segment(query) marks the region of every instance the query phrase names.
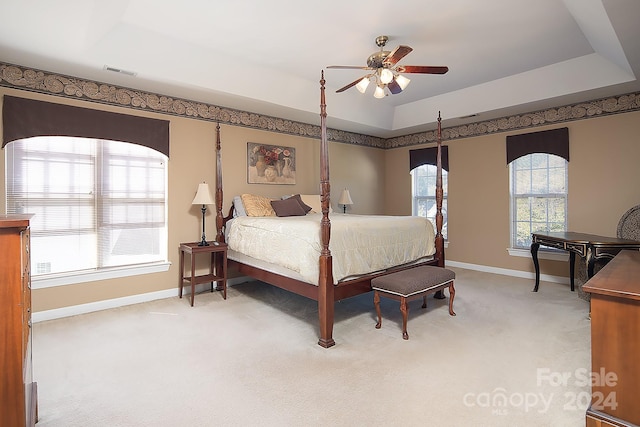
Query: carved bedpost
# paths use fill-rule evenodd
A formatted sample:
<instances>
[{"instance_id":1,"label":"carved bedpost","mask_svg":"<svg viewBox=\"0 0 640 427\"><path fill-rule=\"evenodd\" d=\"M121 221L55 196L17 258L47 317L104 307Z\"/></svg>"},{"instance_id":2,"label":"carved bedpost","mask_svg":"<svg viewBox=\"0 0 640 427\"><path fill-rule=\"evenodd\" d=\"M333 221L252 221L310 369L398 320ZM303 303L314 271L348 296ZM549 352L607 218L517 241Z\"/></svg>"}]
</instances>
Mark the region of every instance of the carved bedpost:
<instances>
[{"instance_id":1,"label":"carved bedpost","mask_svg":"<svg viewBox=\"0 0 640 427\"><path fill-rule=\"evenodd\" d=\"M322 216L321 223L321 254L319 259L318 308L319 313L320 333L319 345L326 348L333 346L335 342L332 337L334 318L334 286L332 272L332 259L329 247L330 235L330 222L329 218L330 192L328 146L326 130L326 118L325 85L324 72L322 71L320 83L321 87L320 117L321 127L320 154L320 183Z\"/></svg>"},{"instance_id":2,"label":"carved bedpost","mask_svg":"<svg viewBox=\"0 0 640 427\"><path fill-rule=\"evenodd\" d=\"M436 205L437 209L436 216L436 233L435 242L436 256L438 260L438 266L443 267L445 266L444 244L444 239L442 234L443 220L442 210L443 196L442 169L441 153L442 149L441 138L441 117L439 112L437 123L437 155L436 164L437 168L436 183Z\"/></svg>"},{"instance_id":3,"label":"carved bedpost","mask_svg":"<svg viewBox=\"0 0 640 427\"><path fill-rule=\"evenodd\" d=\"M220 126L218 121L216 128L216 192L215 196L216 210L216 227L217 231L216 238L216 242L224 242L225 240L223 230L224 219L222 214L223 196L222 173L221 150Z\"/></svg>"}]
</instances>

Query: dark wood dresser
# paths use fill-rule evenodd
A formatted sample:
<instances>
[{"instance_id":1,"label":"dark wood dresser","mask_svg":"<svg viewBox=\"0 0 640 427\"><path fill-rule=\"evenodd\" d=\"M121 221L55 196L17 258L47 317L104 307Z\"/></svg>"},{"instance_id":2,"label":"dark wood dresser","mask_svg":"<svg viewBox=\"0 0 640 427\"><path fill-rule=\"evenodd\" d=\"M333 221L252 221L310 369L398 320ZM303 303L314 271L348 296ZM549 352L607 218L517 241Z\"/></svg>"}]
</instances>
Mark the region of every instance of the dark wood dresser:
<instances>
[{"instance_id":1,"label":"dark wood dresser","mask_svg":"<svg viewBox=\"0 0 640 427\"><path fill-rule=\"evenodd\" d=\"M615 426L640 426L640 365L639 361L640 349L640 251L623 250L582 287L584 291L591 293L591 311L592 397L591 404L586 414L586 427Z\"/></svg>"},{"instance_id":2,"label":"dark wood dresser","mask_svg":"<svg viewBox=\"0 0 640 427\"><path fill-rule=\"evenodd\" d=\"M29 223L31 215L0 215L0 391L0 427L15 427L32 426L36 423L37 413L37 388L32 376L31 331L31 290L30 267L30 234Z\"/></svg>"}]
</instances>

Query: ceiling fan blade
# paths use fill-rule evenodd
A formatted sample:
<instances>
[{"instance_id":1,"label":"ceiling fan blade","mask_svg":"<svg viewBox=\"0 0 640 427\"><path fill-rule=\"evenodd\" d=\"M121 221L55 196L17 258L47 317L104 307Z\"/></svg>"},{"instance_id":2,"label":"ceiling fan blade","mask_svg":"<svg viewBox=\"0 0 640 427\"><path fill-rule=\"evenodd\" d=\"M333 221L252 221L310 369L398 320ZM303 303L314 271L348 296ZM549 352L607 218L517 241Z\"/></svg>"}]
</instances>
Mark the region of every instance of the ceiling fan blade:
<instances>
[{"instance_id":1,"label":"ceiling fan blade","mask_svg":"<svg viewBox=\"0 0 640 427\"><path fill-rule=\"evenodd\" d=\"M356 80L341 88L336 91L336 93L339 93L344 91L354 86L360 82L362 80L368 76L364 76Z\"/></svg>"},{"instance_id":2,"label":"ceiling fan blade","mask_svg":"<svg viewBox=\"0 0 640 427\"><path fill-rule=\"evenodd\" d=\"M388 83L387 86L392 94L397 94L403 91L402 90L402 89L395 79Z\"/></svg>"},{"instance_id":3,"label":"ceiling fan blade","mask_svg":"<svg viewBox=\"0 0 640 427\"><path fill-rule=\"evenodd\" d=\"M369 70L373 69L371 67L363 66L328 66L325 68L342 69L358 69Z\"/></svg>"},{"instance_id":4,"label":"ceiling fan blade","mask_svg":"<svg viewBox=\"0 0 640 427\"><path fill-rule=\"evenodd\" d=\"M418 66L406 65L404 66L400 65L395 68L396 71L400 73L411 73L434 74L445 74L449 70L447 66Z\"/></svg>"},{"instance_id":5,"label":"ceiling fan blade","mask_svg":"<svg viewBox=\"0 0 640 427\"><path fill-rule=\"evenodd\" d=\"M398 62L413 50L410 46L401 45L395 49L384 59L383 64L392 66Z\"/></svg>"}]
</instances>

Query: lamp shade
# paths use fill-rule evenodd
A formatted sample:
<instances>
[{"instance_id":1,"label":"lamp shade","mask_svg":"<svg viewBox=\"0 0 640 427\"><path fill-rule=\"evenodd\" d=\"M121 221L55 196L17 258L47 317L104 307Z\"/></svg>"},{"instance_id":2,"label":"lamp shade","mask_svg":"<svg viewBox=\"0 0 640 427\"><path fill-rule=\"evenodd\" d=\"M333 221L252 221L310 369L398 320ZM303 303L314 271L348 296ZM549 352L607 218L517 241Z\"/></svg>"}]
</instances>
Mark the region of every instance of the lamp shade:
<instances>
[{"instance_id":1,"label":"lamp shade","mask_svg":"<svg viewBox=\"0 0 640 427\"><path fill-rule=\"evenodd\" d=\"M201 205L208 205L215 204L211 196L208 184L203 182L199 184L195 197L193 200L192 204Z\"/></svg>"},{"instance_id":2,"label":"lamp shade","mask_svg":"<svg viewBox=\"0 0 640 427\"><path fill-rule=\"evenodd\" d=\"M342 192L338 202L338 204L343 205L352 205L353 203L348 189L345 188Z\"/></svg>"},{"instance_id":3,"label":"lamp shade","mask_svg":"<svg viewBox=\"0 0 640 427\"><path fill-rule=\"evenodd\" d=\"M386 85L392 81L394 77L393 72L387 68L384 68L380 70L380 74L379 76L380 82Z\"/></svg>"},{"instance_id":4,"label":"lamp shade","mask_svg":"<svg viewBox=\"0 0 640 427\"><path fill-rule=\"evenodd\" d=\"M403 91L408 85L410 81L411 80L407 78L402 75L398 75L395 79L398 84Z\"/></svg>"},{"instance_id":5,"label":"lamp shade","mask_svg":"<svg viewBox=\"0 0 640 427\"><path fill-rule=\"evenodd\" d=\"M361 93L365 93L366 90L370 82L370 81L369 77L365 77L359 81L356 85L357 90Z\"/></svg>"},{"instance_id":6,"label":"lamp shade","mask_svg":"<svg viewBox=\"0 0 640 427\"><path fill-rule=\"evenodd\" d=\"M375 90L374 93L374 97L380 99L385 97L384 87L379 85L378 85Z\"/></svg>"}]
</instances>

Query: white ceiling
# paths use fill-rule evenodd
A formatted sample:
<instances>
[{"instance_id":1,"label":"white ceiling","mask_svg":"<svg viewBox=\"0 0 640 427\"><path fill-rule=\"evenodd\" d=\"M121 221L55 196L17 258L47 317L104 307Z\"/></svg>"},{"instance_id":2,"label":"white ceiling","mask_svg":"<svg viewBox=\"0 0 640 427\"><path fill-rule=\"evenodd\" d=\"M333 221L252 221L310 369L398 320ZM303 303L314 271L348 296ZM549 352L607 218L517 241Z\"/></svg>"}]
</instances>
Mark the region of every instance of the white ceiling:
<instances>
[{"instance_id":1,"label":"white ceiling","mask_svg":"<svg viewBox=\"0 0 640 427\"><path fill-rule=\"evenodd\" d=\"M440 110L445 125L456 125L638 91L640 70L640 0L406 0L391 3L360 0L326 0L319 2L292 0L54 0L0 0L0 61L172 96L315 124L319 122L319 83L321 69L326 71L328 126L385 138L431 129ZM334 91L366 74L363 70L325 69L330 65L366 65L367 56L378 50L374 39L380 35L388 35L387 51L402 43L415 49L399 62L403 65L447 65L451 71L444 75L410 74L411 84L400 94L374 99L371 87L364 96L354 88L338 94ZM135 72L135 77L104 70L104 66Z\"/></svg>"}]
</instances>

